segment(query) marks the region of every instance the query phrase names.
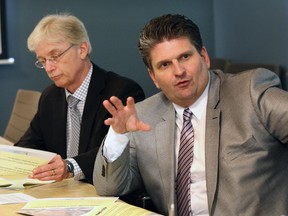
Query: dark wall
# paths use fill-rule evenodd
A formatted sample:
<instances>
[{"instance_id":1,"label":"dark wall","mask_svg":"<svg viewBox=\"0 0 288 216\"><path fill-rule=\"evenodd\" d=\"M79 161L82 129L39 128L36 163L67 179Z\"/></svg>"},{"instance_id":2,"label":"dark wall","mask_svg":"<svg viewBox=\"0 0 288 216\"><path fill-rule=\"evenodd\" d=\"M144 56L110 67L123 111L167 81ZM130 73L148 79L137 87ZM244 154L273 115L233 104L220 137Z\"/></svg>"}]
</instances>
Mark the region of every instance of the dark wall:
<instances>
[{"instance_id":1,"label":"dark wall","mask_svg":"<svg viewBox=\"0 0 288 216\"><path fill-rule=\"evenodd\" d=\"M47 1L33 0L6 0L8 47L9 57L15 58L15 63L12 65L0 65L0 134L3 134L9 118L15 97L17 89L22 88L42 91L47 86L51 83L44 70L41 70L34 67L35 58L34 54L30 53L26 46L26 40L32 30L39 20L45 15L49 13L64 12L69 12L75 15L83 21L88 31L93 48L92 59L95 63L104 68L129 77L137 81L145 90L147 97L157 92L138 53L137 46L137 41L140 30L147 21L156 16L166 13L178 13L183 14L193 19L199 26L202 32L203 40L212 56L214 53L214 45L213 6L212 1L186 0L128 0L124 1L114 0L96 1L98 0L51 0Z\"/></svg>"},{"instance_id":2,"label":"dark wall","mask_svg":"<svg viewBox=\"0 0 288 216\"><path fill-rule=\"evenodd\" d=\"M288 69L288 44L287 40L288 36L288 29L287 25L288 21L288 0L282 0L273 1L269 0L243 0L239 1L221 0L222 1L214 0L215 41L215 55L218 57L229 58L235 61L244 62L275 64L279 64Z\"/></svg>"}]
</instances>

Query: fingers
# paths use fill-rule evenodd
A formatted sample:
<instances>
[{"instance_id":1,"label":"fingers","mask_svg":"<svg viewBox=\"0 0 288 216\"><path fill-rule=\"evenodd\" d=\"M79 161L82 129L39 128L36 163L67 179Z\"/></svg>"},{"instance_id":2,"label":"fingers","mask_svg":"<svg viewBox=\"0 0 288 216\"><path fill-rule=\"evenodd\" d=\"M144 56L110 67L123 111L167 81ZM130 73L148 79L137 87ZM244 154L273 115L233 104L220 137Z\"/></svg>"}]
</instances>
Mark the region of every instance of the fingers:
<instances>
[{"instance_id":1,"label":"fingers","mask_svg":"<svg viewBox=\"0 0 288 216\"><path fill-rule=\"evenodd\" d=\"M125 107L120 99L114 96L113 96L108 100L103 101L103 105L106 109L112 116L111 118L107 118L104 122L105 125L113 125L115 122L115 118L118 120L116 120L118 123L120 118L123 119L124 113L131 115L128 113L132 110L134 110L135 103L133 98L131 97L129 97L127 98L126 107Z\"/></svg>"},{"instance_id":2,"label":"fingers","mask_svg":"<svg viewBox=\"0 0 288 216\"><path fill-rule=\"evenodd\" d=\"M114 115L117 111L121 110L120 111L124 109L125 107L120 99L114 96L113 96L108 100L104 100L103 103L104 107L109 111L111 115ZM127 107L129 108L133 108L135 104L134 99L132 97L128 97L127 100Z\"/></svg>"},{"instance_id":3,"label":"fingers","mask_svg":"<svg viewBox=\"0 0 288 216\"><path fill-rule=\"evenodd\" d=\"M138 125L138 129L142 131L149 131L151 129L150 125L147 124L141 121L140 121Z\"/></svg>"},{"instance_id":4,"label":"fingers","mask_svg":"<svg viewBox=\"0 0 288 216\"><path fill-rule=\"evenodd\" d=\"M113 120L112 118L107 118L109 119L104 120L104 124L107 125L112 125L114 121Z\"/></svg>"},{"instance_id":5,"label":"fingers","mask_svg":"<svg viewBox=\"0 0 288 216\"><path fill-rule=\"evenodd\" d=\"M110 102L113 104L117 111L118 110L123 110L124 108L124 106L121 100L118 98L114 96L113 95L110 99Z\"/></svg>"},{"instance_id":6,"label":"fingers","mask_svg":"<svg viewBox=\"0 0 288 216\"><path fill-rule=\"evenodd\" d=\"M111 126L115 132L122 134L127 132L130 131L146 131L150 130L150 126L139 119L136 112L134 99L132 97L128 97L126 101L126 106L123 105L122 101L118 98L114 96L112 96L109 100L105 100L103 103L104 106L107 110L112 116L113 117L107 118L104 122L104 124Z\"/></svg>"},{"instance_id":7,"label":"fingers","mask_svg":"<svg viewBox=\"0 0 288 216\"><path fill-rule=\"evenodd\" d=\"M45 181L48 180L53 180L60 181L64 179L66 173L65 170L66 167L62 158L58 155L52 159L49 163L41 166L36 167L32 172L33 173L29 176L32 178L33 178Z\"/></svg>"},{"instance_id":8,"label":"fingers","mask_svg":"<svg viewBox=\"0 0 288 216\"><path fill-rule=\"evenodd\" d=\"M103 103L103 105L106 109L111 115L115 115L116 109L113 105L109 100L104 100Z\"/></svg>"},{"instance_id":9,"label":"fingers","mask_svg":"<svg viewBox=\"0 0 288 216\"><path fill-rule=\"evenodd\" d=\"M127 103L127 107L129 108L133 108L135 104L134 98L130 97L128 97L126 103Z\"/></svg>"},{"instance_id":10,"label":"fingers","mask_svg":"<svg viewBox=\"0 0 288 216\"><path fill-rule=\"evenodd\" d=\"M121 100L114 96L113 96L108 100L104 100L103 103L104 106L107 110L112 116L116 115L117 111L125 109L124 108L124 106Z\"/></svg>"}]
</instances>

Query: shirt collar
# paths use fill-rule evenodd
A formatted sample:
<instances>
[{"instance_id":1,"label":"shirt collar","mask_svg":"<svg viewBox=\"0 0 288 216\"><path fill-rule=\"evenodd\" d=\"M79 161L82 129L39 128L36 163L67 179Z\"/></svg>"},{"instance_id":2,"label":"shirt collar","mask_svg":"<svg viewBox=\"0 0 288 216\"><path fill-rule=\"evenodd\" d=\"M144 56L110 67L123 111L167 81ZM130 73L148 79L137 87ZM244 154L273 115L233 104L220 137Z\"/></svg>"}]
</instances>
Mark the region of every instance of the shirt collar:
<instances>
[{"instance_id":1,"label":"shirt collar","mask_svg":"<svg viewBox=\"0 0 288 216\"><path fill-rule=\"evenodd\" d=\"M198 120L200 119L202 115L204 110L206 110L206 108L208 97L208 91L210 84L210 78L208 79L208 83L205 89L199 98L190 106L189 107L193 114ZM182 119L183 113L185 108L178 105L174 103L173 104L173 105L177 114L177 116L181 119ZM209 76L210 77L210 73Z\"/></svg>"},{"instance_id":2,"label":"shirt collar","mask_svg":"<svg viewBox=\"0 0 288 216\"><path fill-rule=\"evenodd\" d=\"M88 90L88 87L91 79L93 68L93 64L91 64L91 66L87 75L85 79L82 83L78 89L76 89L76 91L72 94L66 89L65 88L66 99L67 101L68 96L73 95L73 97L74 97L80 100L81 101L85 101Z\"/></svg>"}]
</instances>

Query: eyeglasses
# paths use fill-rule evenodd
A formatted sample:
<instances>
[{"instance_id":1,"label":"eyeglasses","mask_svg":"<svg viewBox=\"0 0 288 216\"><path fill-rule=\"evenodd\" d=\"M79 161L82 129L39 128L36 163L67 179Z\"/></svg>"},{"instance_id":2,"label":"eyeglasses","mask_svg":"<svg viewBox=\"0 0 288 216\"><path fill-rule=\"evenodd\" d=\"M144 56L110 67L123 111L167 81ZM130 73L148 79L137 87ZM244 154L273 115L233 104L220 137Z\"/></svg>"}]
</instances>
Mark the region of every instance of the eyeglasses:
<instances>
[{"instance_id":1,"label":"eyeglasses","mask_svg":"<svg viewBox=\"0 0 288 216\"><path fill-rule=\"evenodd\" d=\"M59 61L61 56L63 56L68 50L74 46L75 45L72 45L69 47L61 53L57 55L53 56L50 57L50 58L38 60L35 62L35 66L38 68L45 68L46 63L47 61L53 64L57 64Z\"/></svg>"}]
</instances>

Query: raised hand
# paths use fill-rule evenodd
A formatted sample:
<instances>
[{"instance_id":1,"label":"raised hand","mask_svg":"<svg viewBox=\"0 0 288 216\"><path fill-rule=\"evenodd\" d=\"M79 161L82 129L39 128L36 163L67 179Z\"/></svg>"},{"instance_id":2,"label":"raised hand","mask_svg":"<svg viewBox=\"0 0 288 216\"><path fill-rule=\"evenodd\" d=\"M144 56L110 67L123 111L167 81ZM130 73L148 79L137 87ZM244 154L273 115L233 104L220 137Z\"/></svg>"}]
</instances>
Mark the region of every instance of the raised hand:
<instances>
[{"instance_id":1,"label":"raised hand","mask_svg":"<svg viewBox=\"0 0 288 216\"><path fill-rule=\"evenodd\" d=\"M110 125L113 129L115 131L122 134L127 132L130 131L146 131L150 130L150 126L139 119L136 112L134 99L132 97L128 97L127 99L126 106L124 106L121 100L114 96L112 96L109 100L105 100L103 103L104 106L107 110L112 116L112 117L105 120L104 122L106 125Z\"/></svg>"}]
</instances>

